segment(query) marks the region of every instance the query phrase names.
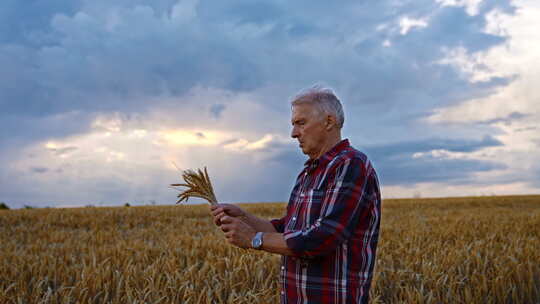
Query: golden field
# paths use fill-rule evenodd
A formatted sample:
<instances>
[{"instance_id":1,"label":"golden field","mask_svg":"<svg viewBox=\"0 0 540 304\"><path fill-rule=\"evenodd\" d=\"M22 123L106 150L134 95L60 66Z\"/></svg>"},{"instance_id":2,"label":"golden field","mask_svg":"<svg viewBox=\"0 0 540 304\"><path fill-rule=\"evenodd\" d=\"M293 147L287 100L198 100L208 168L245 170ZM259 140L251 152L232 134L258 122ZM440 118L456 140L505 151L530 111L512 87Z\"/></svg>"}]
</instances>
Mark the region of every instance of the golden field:
<instances>
[{"instance_id":1,"label":"golden field","mask_svg":"<svg viewBox=\"0 0 540 304\"><path fill-rule=\"evenodd\" d=\"M279 256L256 251L233 248L224 241L220 231L211 222L207 205L184 206L109 207L91 208L0 210L0 303L278 303L278 278ZM492 197L384 200L375 277L371 292L372 303L540 303L540 196ZM281 203L242 205L250 211L267 218L282 216L285 205Z\"/></svg>"}]
</instances>

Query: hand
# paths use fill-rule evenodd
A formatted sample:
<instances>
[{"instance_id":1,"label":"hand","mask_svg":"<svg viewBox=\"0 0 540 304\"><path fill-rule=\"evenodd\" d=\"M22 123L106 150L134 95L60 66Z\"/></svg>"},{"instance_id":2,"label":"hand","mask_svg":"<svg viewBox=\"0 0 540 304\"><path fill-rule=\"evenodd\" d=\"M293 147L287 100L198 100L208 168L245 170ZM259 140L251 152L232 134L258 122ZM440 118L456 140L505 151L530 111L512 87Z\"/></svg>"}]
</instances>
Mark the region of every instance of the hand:
<instances>
[{"instance_id":1,"label":"hand","mask_svg":"<svg viewBox=\"0 0 540 304\"><path fill-rule=\"evenodd\" d=\"M241 248L251 248L251 242L257 231L239 218L241 217L234 217L226 215L221 218L221 229L224 233L226 238L229 243Z\"/></svg>"},{"instance_id":2,"label":"hand","mask_svg":"<svg viewBox=\"0 0 540 304\"><path fill-rule=\"evenodd\" d=\"M217 205L211 205L210 207L212 216L214 217L214 222L218 227L221 224L220 219L226 215L228 215L232 217L245 217L246 215L245 211L243 210L239 207L235 205L229 204L219 204Z\"/></svg>"}]
</instances>

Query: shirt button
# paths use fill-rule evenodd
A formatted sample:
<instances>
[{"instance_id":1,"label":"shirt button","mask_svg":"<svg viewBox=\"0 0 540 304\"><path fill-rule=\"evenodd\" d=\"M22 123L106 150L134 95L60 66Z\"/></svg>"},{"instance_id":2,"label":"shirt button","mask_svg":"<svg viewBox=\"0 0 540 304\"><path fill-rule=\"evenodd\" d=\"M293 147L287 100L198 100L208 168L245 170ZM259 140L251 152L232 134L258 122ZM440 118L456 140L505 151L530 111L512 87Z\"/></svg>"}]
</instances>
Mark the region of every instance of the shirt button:
<instances>
[{"instance_id":1,"label":"shirt button","mask_svg":"<svg viewBox=\"0 0 540 304\"><path fill-rule=\"evenodd\" d=\"M281 270L284 270L286 268L283 266L281 266Z\"/></svg>"},{"instance_id":2,"label":"shirt button","mask_svg":"<svg viewBox=\"0 0 540 304\"><path fill-rule=\"evenodd\" d=\"M296 219L296 217L292 217L292 220L295 221Z\"/></svg>"},{"instance_id":3,"label":"shirt button","mask_svg":"<svg viewBox=\"0 0 540 304\"><path fill-rule=\"evenodd\" d=\"M283 291L281 291L281 295L284 295L286 293Z\"/></svg>"}]
</instances>

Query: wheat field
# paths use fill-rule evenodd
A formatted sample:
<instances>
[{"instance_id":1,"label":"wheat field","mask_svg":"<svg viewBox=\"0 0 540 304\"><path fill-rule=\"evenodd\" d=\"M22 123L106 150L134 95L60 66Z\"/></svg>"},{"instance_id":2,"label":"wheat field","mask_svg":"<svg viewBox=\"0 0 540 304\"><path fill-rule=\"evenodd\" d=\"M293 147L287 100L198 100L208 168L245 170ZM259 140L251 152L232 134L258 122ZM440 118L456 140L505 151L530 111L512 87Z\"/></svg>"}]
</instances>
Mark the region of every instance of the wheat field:
<instances>
[{"instance_id":1,"label":"wheat field","mask_svg":"<svg viewBox=\"0 0 540 304\"><path fill-rule=\"evenodd\" d=\"M180 206L107 207L93 208L12 210L0 211L0 303L278 303L278 278L279 256L261 252L234 248L226 243L220 232L211 221L207 205ZM540 196L509 196L505 197L485 197L384 200L375 276L371 292L371 303L540 303ZM281 203L243 204L249 211L267 218L282 216L285 205Z\"/></svg>"}]
</instances>

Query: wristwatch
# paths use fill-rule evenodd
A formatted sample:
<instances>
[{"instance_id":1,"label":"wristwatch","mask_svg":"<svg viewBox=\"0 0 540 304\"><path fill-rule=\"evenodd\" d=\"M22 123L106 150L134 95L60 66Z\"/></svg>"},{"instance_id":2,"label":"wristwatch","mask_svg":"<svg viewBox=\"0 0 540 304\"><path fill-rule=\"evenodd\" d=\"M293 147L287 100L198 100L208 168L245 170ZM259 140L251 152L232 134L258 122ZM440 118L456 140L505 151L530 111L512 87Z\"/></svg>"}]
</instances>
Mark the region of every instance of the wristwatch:
<instances>
[{"instance_id":1,"label":"wristwatch","mask_svg":"<svg viewBox=\"0 0 540 304\"><path fill-rule=\"evenodd\" d=\"M251 243L252 243L253 250L254 249L260 250L262 246L263 242L263 232L257 232L255 236L253 238Z\"/></svg>"}]
</instances>

